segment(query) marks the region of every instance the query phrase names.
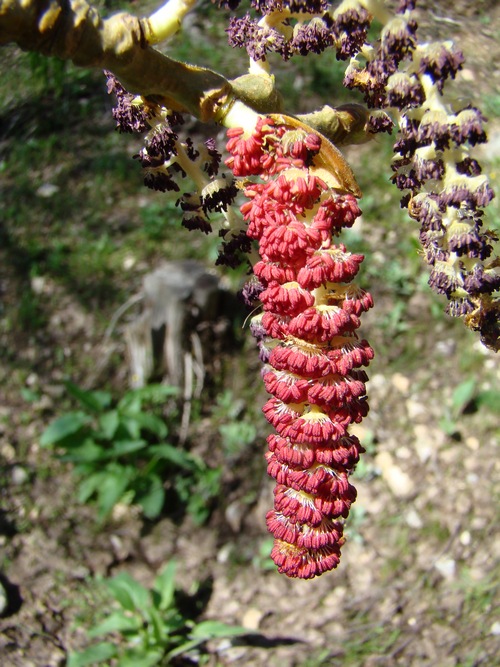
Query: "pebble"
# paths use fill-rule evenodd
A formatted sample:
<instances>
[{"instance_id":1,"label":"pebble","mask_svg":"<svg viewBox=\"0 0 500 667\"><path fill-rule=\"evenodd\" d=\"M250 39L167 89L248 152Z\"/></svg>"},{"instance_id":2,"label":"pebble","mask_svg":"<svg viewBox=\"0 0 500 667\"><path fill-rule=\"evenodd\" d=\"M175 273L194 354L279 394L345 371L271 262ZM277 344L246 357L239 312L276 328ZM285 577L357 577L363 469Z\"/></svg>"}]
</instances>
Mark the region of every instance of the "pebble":
<instances>
[{"instance_id":1,"label":"pebble","mask_svg":"<svg viewBox=\"0 0 500 667\"><path fill-rule=\"evenodd\" d=\"M423 522L418 512L412 508L407 511L404 515L405 520L408 526L415 529L421 529L423 526Z\"/></svg>"},{"instance_id":2,"label":"pebble","mask_svg":"<svg viewBox=\"0 0 500 667\"><path fill-rule=\"evenodd\" d=\"M409 418L412 420L427 415L427 409L425 405L421 401L411 398L406 401L406 406Z\"/></svg>"},{"instance_id":3,"label":"pebble","mask_svg":"<svg viewBox=\"0 0 500 667\"><path fill-rule=\"evenodd\" d=\"M406 376L400 373L394 373L391 378L391 383L393 387L403 394L407 394L410 388L410 379Z\"/></svg>"},{"instance_id":4,"label":"pebble","mask_svg":"<svg viewBox=\"0 0 500 667\"><path fill-rule=\"evenodd\" d=\"M59 187L57 185L50 183L44 183L36 190L36 194L40 197L45 198L50 198L59 191Z\"/></svg>"},{"instance_id":5,"label":"pebble","mask_svg":"<svg viewBox=\"0 0 500 667\"><path fill-rule=\"evenodd\" d=\"M12 468L11 475L12 483L17 486L21 486L23 484L27 481L29 476L27 471L22 467L17 465Z\"/></svg>"},{"instance_id":6,"label":"pebble","mask_svg":"<svg viewBox=\"0 0 500 667\"><path fill-rule=\"evenodd\" d=\"M467 546L471 544L472 538L471 534L467 529L460 534L459 539L460 543L464 546Z\"/></svg>"},{"instance_id":7,"label":"pebble","mask_svg":"<svg viewBox=\"0 0 500 667\"><path fill-rule=\"evenodd\" d=\"M265 614L264 612L254 607L251 607L245 611L242 620L242 626L250 630L258 630L261 622Z\"/></svg>"},{"instance_id":8,"label":"pebble","mask_svg":"<svg viewBox=\"0 0 500 667\"><path fill-rule=\"evenodd\" d=\"M456 570L456 562L453 558L443 557L442 558L438 558L434 564L435 569L442 575L445 580L451 581L455 578Z\"/></svg>"},{"instance_id":9,"label":"pebble","mask_svg":"<svg viewBox=\"0 0 500 667\"><path fill-rule=\"evenodd\" d=\"M413 481L407 473L394 463L393 458L389 452L381 452L376 456L375 463L380 470L383 478L389 487L394 496L398 498L409 498L414 494L415 486Z\"/></svg>"},{"instance_id":10,"label":"pebble","mask_svg":"<svg viewBox=\"0 0 500 667\"><path fill-rule=\"evenodd\" d=\"M431 459L435 453L445 442L445 434L440 430L431 428L424 424L416 424L413 428L415 433L414 448L421 463L425 463Z\"/></svg>"},{"instance_id":11,"label":"pebble","mask_svg":"<svg viewBox=\"0 0 500 667\"><path fill-rule=\"evenodd\" d=\"M0 616L5 611L8 605L8 599L6 590L1 581L0 582Z\"/></svg>"},{"instance_id":12,"label":"pebble","mask_svg":"<svg viewBox=\"0 0 500 667\"><path fill-rule=\"evenodd\" d=\"M493 623L490 629L490 634L494 635L495 636L500 636L500 621L498 621Z\"/></svg>"}]
</instances>

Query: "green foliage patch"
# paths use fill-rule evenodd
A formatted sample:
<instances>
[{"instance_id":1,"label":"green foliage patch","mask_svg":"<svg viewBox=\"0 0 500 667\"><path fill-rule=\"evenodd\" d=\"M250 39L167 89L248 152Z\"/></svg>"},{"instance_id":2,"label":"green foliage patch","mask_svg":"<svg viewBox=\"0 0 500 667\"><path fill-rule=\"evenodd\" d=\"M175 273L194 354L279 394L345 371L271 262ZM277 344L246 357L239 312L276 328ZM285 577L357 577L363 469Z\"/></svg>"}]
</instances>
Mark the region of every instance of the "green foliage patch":
<instances>
[{"instance_id":1,"label":"green foliage patch","mask_svg":"<svg viewBox=\"0 0 500 667\"><path fill-rule=\"evenodd\" d=\"M129 391L116 403L108 391L87 391L68 381L66 387L69 395L79 404L80 408L63 414L50 424L41 437L41 447L52 447L58 450L61 460L71 463L80 480L77 499L81 502L96 500L101 521L107 518L118 502L138 504L147 518L154 519L162 513L166 499L164 480L169 479L179 498L200 524L209 516L210 501L219 493L220 469L210 469L201 459L166 441L169 431L168 422L154 412L154 408L177 395L177 388L159 384ZM175 418L175 408L170 410L170 419Z\"/></svg>"},{"instance_id":2,"label":"green foliage patch","mask_svg":"<svg viewBox=\"0 0 500 667\"><path fill-rule=\"evenodd\" d=\"M248 629L237 626L230 626L214 620L195 622L182 612L176 598L175 575L175 562L170 561L156 577L151 589L147 589L129 574L124 572L102 582L114 601L114 610L102 621L88 631L89 638L108 637L113 641L103 640L82 651L73 653L68 658L68 667L85 667L113 660L118 667L152 667L159 664L168 665L172 659L196 649L203 654L202 645L211 639L241 636L251 634Z\"/></svg>"}]
</instances>

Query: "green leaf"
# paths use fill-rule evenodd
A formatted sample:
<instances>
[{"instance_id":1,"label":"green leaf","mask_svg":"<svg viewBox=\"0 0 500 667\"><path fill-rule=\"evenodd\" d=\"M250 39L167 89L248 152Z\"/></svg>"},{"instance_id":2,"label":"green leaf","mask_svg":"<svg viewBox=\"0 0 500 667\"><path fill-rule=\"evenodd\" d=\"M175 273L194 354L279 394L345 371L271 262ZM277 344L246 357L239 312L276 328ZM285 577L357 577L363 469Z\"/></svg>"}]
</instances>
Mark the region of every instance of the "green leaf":
<instances>
[{"instance_id":1,"label":"green leaf","mask_svg":"<svg viewBox=\"0 0 500 667\"><path fill-rule=\"evenodd\" d=\"M131 391L126 393L124 397L119 401L117 407L118 411L122 414L135 414L140 412L142 407L142 399L136 391Z\"/></svg>"},{"instance_id":2,"label":"green leaf","mask_svg":"<svg viewBox=\"0 0 500 667\"><path fill-rule=\"evenodd\" d=\"M169 634L163 622L159 612L153 605L150 605L147 611L147 616L149 623L150 628L153 634L155 643L160 646L165 644L165 640Z\"/></svg>"},{"instance_id":3,"label":"green leaf","mask_svg":"<svg viewBox=\"0 0 500 667\"><path fill-rule=\"evenodd\" d=\"M125 492L130 482L130 476L126 473L128 469L124 469L122 474L116 473L110 474L106 474L97 490L98 496L99 513L101 518L107 516L111 511L114 506L121 498Z\"/></svg>"},{"instance_id":4,"label":"green leaf","mask_svg":"<svg viewBox=\"0 0 500 667\"><path fill-rule=\"evenodd\" d=\"M147 446L147 442L144 440L138 439L140 440L120 440L115 442L111 448L105 450L105 458L115 458L129 454L143 449Z\"/></svg>"},{"instance_id":5,"label":"green leaf","mask_svg":"<svg viewBox=\"0 0 500 667\"><path fill-rule=\"evenodd\" d=\"M486 408L490 409L494 411L500 412L500 391L492 389L480 391L474 400L479 408Z\"/></svg>"},{"instance_id":6,"label":"green leaf","mask_svg":"<svg viewBox=\"0 0 500 667\"><path fill-rule=\"evenodd\" d=\"M102 480L106 477L106 471L99 471L99 472L92 474L84 479L79 485L77 498L79 502L83 502L84 503L94 494L101 484Z\"/></svg>"},{"instance_id":7,"label":"green leaf","mask_svg":"<svg viewBox=\"0 0 500 667\"><path fill-rule=\"evenodd\" d=\"M137 422L141 429L147 430L155 434L160 439L166 437L168 430L163 420L153 414L149 414L144 412L141 412L134 415L133 419Z\"/></svg>"},{"instance_id":8,"label":"green leaf","mask_svg":"<svg viewBox=\"0 0 500 667\"><path fill-rule=\"evenodd\" d=\"M453 392L451 400L453 410L456 415L460 414L467 404L472 399L475 389L476 380L472 378L459 384Z\"/></svg>"},{"instance_id":9,"label":"green leaf","mask_svg":"<svg viewBox=\"0 0 500 667\"><path fill-rule=\"evenodd\" d=\"M159 593L160 599L158 606L159 610L164 611L171 607L174 600L175 586L176 561L173 560L166 564L166 565L156 577L154 581L153 589Z\"/></svg>"},{"instance_id":10,"label":"green leaf","mask_svg":"<svg viewBox=\"0 0 500 667\"><path fill-rule=\"evenodd\" d=\"M196 625L190 633L190 638L195 639L201 639L206 640L214 638L230 637L255 634L255 632L241 626L233 626L214 620L207 620Z\"/></svg>"},{"instance_id":11,"label":"green leaf","mask_svg":"<svg viewBox=\"0 0 500 667\"><path fill-rule=\"evenodd\" d=\"M137 649L130 649L122 654L119 661L119 667L152 667L155 665L159 664L163 656L163 650L157 649L150 649L146 653L142 647L138 647Z\"/></svg>"},{"instance_id":12,"label":"green leaf","mask_svg":"<svg viewBox=\"0 0 500 667\"><path fill-rule=\"evenodd\" d=\"M117 410L113 410L103 413L99 418L99 424L101 428L101 432L100 437L108 440L112 440L115 434L119 424L119 416Z\"/></svg>"},{"instance_id":13,"label":"green leaf","mask_svg":"<svg viewBox=\"0 0 500 667\"><path fill-rule=\"evenodd\" d=\"M190 455L184 451L166 443L159 445L153 445L148 448L149 453L158 457L159 458L167 460L179 467L184 469L193 471L197 469L198 467L196 460Z\"/></svg>"},{"instance_id":14,"label":"green leaf","mask_svg":"<svg viewBox=\"0 0 500 667\"><path fill-rule=\"evenodd\" d=\"M132 612L147 610L151 602L149 591L138 582L128 573L124 572L105 582L107 587L120 605L125 609Z\"/></svg>"},{"instance_id":15,"label":"green leaf","mask_svg":"<svg viewBox=\"0 0 500 667\"><path fill-rule=\"evenodd\" d=\"M161 404L168 398L178 395L179 391L177 387L161 384L153 384L129 391L122 399L119 404L120 409L127 409L127 406L134 401L139 400L141 404L145 401L157 405Z\"/></svg>"},{"instance_id":16,"label":"green leaf","mask_svg":"<svg viewBox=\"0 0 500 667\"><path fill-rule=\"evenodd\" d=\"M80 652L70 654L67 663L67 667L84 667L108 660L116 656L117 654L117 649L115 645L109 642L101 642Z\"/></svg>"},{"instance_id":17,"label":"green leaf","mask_svg":"<svg viewBox=\"0 0 500 667\"><path fill-rule=\"evenodd\" d=\"M139 439L140 437L141 426L135 415L133 416L121 414L120 417L120 426L123 427L132 439Z\"/></svg>"},{"instance_id":18,"label":"green leaf","mask_svg":"<svg viewBox=\"0 0 500 667\"><path fill-rule=\"evenodd\" d=\"M90 438L86 438L78 447L70 449L61 459L65 461L71 462L76 464L81 463L89 463L101 460L105 452L104 448L100 446Z\"/></svg>"},{"instance_id":19,"label":"green leaf","mask_svg":"<svg viewBox=\"0 0 500 667\"><path fill-rule=\"evenodd\" d=\"M146 517L150 519L156 518L162 511L165 499L165 491L161 479L156 475L150 475L148 478L149 488L143 493L136 495L136 502L141 506Z\"/></svg>"},{"instance_id":20,"label":"green leaf","mask_svg":"<svg viewBox=\"0 0 500 667\"><path fill-rule=\"evenodd\" d=\"M68 392L71 395L85 407L95 412L101 412L110 405L112 398L110 392L100 391L88 391L80 388L70 381L66 381L65 385Z\"/></svg>"},{"instance_id":21,"label":"green leaf","mask_svg":"<svg viewBox=\"0 0 500 667\"><path fill-rule=\"evenodd\" d=\"M101 623L91 628L88 632L88 637L98 637L112 632L129 633L133 632L136 633L140 630L142 623L141 619L137 616L133 617L125 616L123 611L115 611L108 615L108 617Z\"/></svg>"},{"instance_id":22,"label":"green leaf","mask_svg":"<svg viewBox=\"0 0 500 667\"><path fill-rule=\"evenodd\" d=\"M89 422L89 418L84 412L69 412L58 418L49 425L42 435L40 441L40 445L44 447L60 443L64 439L76 434L83 427Z\"/></svg>"}]
</instances>

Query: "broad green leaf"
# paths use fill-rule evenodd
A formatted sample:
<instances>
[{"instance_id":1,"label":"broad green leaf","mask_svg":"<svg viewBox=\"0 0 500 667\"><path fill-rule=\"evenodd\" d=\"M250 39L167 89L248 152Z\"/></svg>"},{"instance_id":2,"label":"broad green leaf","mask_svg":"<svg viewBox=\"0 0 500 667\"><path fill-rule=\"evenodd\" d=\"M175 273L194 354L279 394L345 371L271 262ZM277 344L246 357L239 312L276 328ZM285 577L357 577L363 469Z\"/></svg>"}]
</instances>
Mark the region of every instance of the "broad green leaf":
<instances>
[{"instance_id":1,"label":"broad green leaf","mask_svg":"<svg viewBox=\"0 0 500 667\"><path fill-rule=\"evenodd\" d=\"M100 471L89 476L82 480L79 486L77 498L79 502L83 502L84 503L94 494L101 484L106 475L106 471Z\"/></svg>"},{"instance_id":2,"label":"broad green leaf","mask_svg":"<svg viewBox=\"0 0 500 667\"><path fill-rule=\"evenodd\" d=\"M120 414L120 427L124 428L128 434L130 438L135 439L140 439L141 426L135 415L133 416Z\"/></svg>"},{"instance_id":3,"label":"broad green leaf","mask_svg":"<svg viewBox=\"0 0 500 667\"><path fill-rule=\"evenodd\" d=\"M164 644L168 634L169 634L167 629L163 622L159 612L152 603L147 610L147 619L149 623L150 629L154 637L154 642L159 645Z\"/></svg>"},{"instance_id":4,"label":"broad green leaf","mask_svg":"<svg viewBox=\"0 0 500 667\"><path fill-rule=\"evenodd\" d=\"M155 475L151 475L148 477L149 487L145 492L136 495L136 502L141 506L146 517L150 519L154 519L160 514L164 504L165 497L165 493L161 479Z\"/></svg>"},{"instance_id":5,"label":"broad green leaf","mask_svg":"<svg viewBox=\"0 0 500 667\"><path fill-rule=\"evenodd\" d=\"M222 437L223 443L230 453L239 451L253 442L254 442L257 436L257 431L255 426L249 422L241 421L220 425L219 430Z\"/></svg>"},{"instance_id":6,"label":"broad green leaf","mask_svg":"<svg viewBox=\"0 0 500 667\"><path fill-rule=\"evenodd\" d=\"M158 457L159 458L167 460L181 468L188 470L196 470L198 467L196 460L188 453L169 444L165 443L160 445L153 445L148 448L148 452Z\"/></svg>"},{"instance_id":7,"label":"broad green leaf","mask_svg":"<svg viewBox=\"0 0 500 667\"><path fill-rule=\"evenodd\" d=\"M484 407L495 411L500 412L500 391L493 389L485 390L478 393L475 400L478 408Z\"/></svg>"},{"instance_id":8,"label":"broad green leaf","mask_svg":"<svg viewBox=\"0 0 500 667\"><path fill-rule=\"evenodd\" d=\"M147 610L151 602L149 591L133 578L130 574L123 572L105 582L107 587L121 606L129 611L138 611Z\"/></svg>"},{"instance_id":9,"label":"broad green leaf","mask_svg":"<svg viewBox=\"0 0 500 667\"><path fill-rule=\"evenodd\" d=\"M95 412L102 412L102 410L109 406L112 398L110 392L100 391L90 391L82 389L70 381L66 381L65 384L68 393L78 400L83 406Z\"/></svg>"},{"instance_id":10,"label":"broad green leaf","mask_svg":"<svg viewBox=\"0 0 500 667\"><path fill-rule=\"evenodd\" d=\"M43 447L59 443L63 440L75 434L89 422L89 418L84 412L69 412L58 418L49 425L42 435L39 443Z\"/></svg>"},{"instance_id":11,"label":"broad green leaf","mask_svg":"<svg viewBox=\"0 0 500 667\"><path fill-rule=\"evenodd\" d=\"M119 424L119 416L117 410L112 410L104 413L99 417L99 424L102 432L100 436L107 440L111 440L115 434Z\"/></svg>"},{"instance_id":12,"label":"broad green leaf","mask_svg":"<svg viewBox=\"0 0 500 667\"><path fill-rule=\"evenodd\" d=\"M101 485L97 488L98 497L99 513L101 518L107 516L111 511L114 506L121 498L125 492L130 482L129 474L114 474L107 474L103 479Z\"/></svg>"},{"instance_id":13,"label":"broad green leaf","mask_svg":"<svg viewBox=\"0 0 500 667\"><path fill-rule=\"evenodd\" d=\"M88 637L98 637L113 632L129 633L130 632L138 632L142 625L141 619L137 616L132 617L128 616L125 616L123 611L111 612L103 622L91 628L88 632Z\"/></svg>"},{"instance_id":14,"label":"broad green leaf","mask_svg":"<svg viewBox=\"0 0 500 667\"><path fill-rule=\"evenodd\" d=\"M61 457L63 461L68 461L76 464L81 463L89 463L98 461L102 459L105 452L104 448L98 445L95 441L90 438L85 438L81 444L77 447L69 449L65 455Z\"/></svg>"},{"instance_id":15,"label":"broad green leaf","mask_svg":"<svg viewBox=\"0 0 500 667\"><path fill-rule=\"evenodd\" d=\"M82 651L77 653L73 653L68 656L67 667L84 667L108 660L116 656L117 654L117 647L113 644L109 642L101 642Z\"/></svg>"},{"instance_id":16,"label":"broad green leaf","mask_svg":"<svg viewBox=\"0 0 500 667\"><path fill-rule=\"evenodd\" d=\"M117 408L120 414L127 414L129 415L134 414L134 415L140 412L142 407L142 400L138 394L133 391L129 391L118 403Z\"/></svg>"},{"instance_id":17,"label":"broad green leaf","mask_svg":"<svg viewBox=\"0 0 500 667\"><path fill-rule=\"evenodd\" d=\"M207 620L196 625L190 633L190 638L195 639L202 639L207 640L212 638L231 637L251 634L255 634L254 632L241 626L233 626L214 620Z\"/></svg>"},{"instance_id":18,"label":"broad green leaf","mask_svg":"<svg viewBox=\"0 0 500 667\"><path fill-rule=\"evenodd\" d=\"M248 629L238 626L230 626L217 621L205 621L195 626L189 635L190 640L169 652L166 657L170 660L175 657L183 654L195 648L209 639L247 635L256 633Z\"/></svg>"},{"instance_id":19,"label":"broad green leaf","mask_svg":"<svg viewBox=\"0 0 500 667\"><path fill-rule=\"evenodd\" d=\"M163 650L159 649L153 649L146 650L142 647L138 647L137 649L131 649L126 651L120 656L119 665L118 667L152 667L159 664L162 659L163 654Z\"/></svg>"},{"instance_id":20,"label":"broad green leaf","mask_svg":"<svg viewBox=\"0 0 500 667\"><path fill-rule=\"evenodd\" d=\"M179 388L162 384L152 384L144 387L132 390L126 394L123 400L123 405L125 406L128 400L135 399L140 399L141 404L145 401L157 405L161 404L168 398L179 395Z\"/></svg>"},{"instance_id":21,"label":"broad green leaf","mask_svg":"<svg viewBox=\"0 0 500 667\"><path fill-rule=\"evenodd\" d=\"M105 452L104 458L115 458L139 451L147 446L147 441L139 439L137 440L121 440L114 442L112 447L108 448Z\"/></svg>"},{"instance_id":22,"label":"broad green leaf","mask_svg":"<svg viewBox=\"0 0 500 667\"><path fill-rule=\"evenodd\" d=\"M459 384L453 392L451 402L454 413L458 415L472 398L474 394L476 381L472 378Z\"/></svg>"},{"instance_id":23,"label":"broad green leaf","mask_svg":"<svg viewBox=\"0 0 500 667\"><path fill-rule=\"evenodd\" d=\"M160 597L160 602L158 606L159 610L164 611L171 607L174 599L175 587L175 583L176 561L173 560L168 563L165 566L157 576L154 581L153 589L159 593Z\"/></svg>"},{"instance_id":24,"label":"broad green leaf","mask_svg":"<svg viewBox=\"0 0 500 667\"><path fill-rule=\"evenodd\" d=\"M163 420L156 416L145 412L141 412L134 415L132 418L137 422L141 429L145 429L156 435L160 439L166 437L168 430Z\"/></svg>"}]
</instances>

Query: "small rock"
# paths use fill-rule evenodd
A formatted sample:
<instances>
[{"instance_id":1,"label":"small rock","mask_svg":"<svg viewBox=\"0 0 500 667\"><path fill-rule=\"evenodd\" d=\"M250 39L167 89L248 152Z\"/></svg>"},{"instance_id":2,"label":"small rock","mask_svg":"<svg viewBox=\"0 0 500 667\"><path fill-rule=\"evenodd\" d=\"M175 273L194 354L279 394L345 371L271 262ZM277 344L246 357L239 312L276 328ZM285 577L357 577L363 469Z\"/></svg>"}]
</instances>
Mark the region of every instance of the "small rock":
<instances>
[{"instance_id":1,"label":"small rock","mask_svg":"<svg viewBox=\"0 0 500 667\"><path fill-rule=\"evenodd\" d=\"M438 559L434 564L435 569L442 575L445 580L451 581L455 578L456 570L456 561L451 558L443 557Z\"/></svg>"},{"instance_id":2,"label":"small rock","mask_svg":"<svg viewBox=\"0 0 500 667\"><path fill-rule=\"evenodd\" d=\"M36 191L37 195L43 198L50 198L59 191L59 187L51 183L43 183Z\"/></svg>"},{"instance_id":3,"label":"small rock","mask_svg":"<svg viewBox=\"0 0 500 667\"><path fill-rule=\"evenodd\" d=\"M411 398L406 401L406 406L409 418L413 420L419 417L426 416L428 411L428 409L421 401Z\"/></svg>"},{"instance_id":4,"label":"small rock","mask_svg":"<svg viewBox=\"0 0 500 667\"><path fill-rule=\"evenodd\" d=\"M29 476L27 471L22 467L17 465L12 468L11 475L12 483L17 486L21 486L23 484L27 481Z\"/></svg>"},{"instance_id":5,"label":"small rock","mask_svg":"<svg viewBox=\"0 0 500 667\"><path fill-rule=\"evenodd\" d=\"M122 265L125 270L129 270L133 268L135 266L137 259L131 255L127 255L123 260Z\"/></svg>"},{"instance_id":6,"label":"small rock","mask_svg":"<svg viewBox=\"0 0 500 667\"><path fill-rule=\"evenodd\" d=\"M8 605L8 598L6 590L1 581L0 582L0 616L5 611Z\"/></svg>"},{"instance_id":7,"label":"small rock","mask_svg":"<svg viewBox=\"0 0 500 667\"><path fill-rule=\"evenodd\" d=\"M410 379L406 376L400 373L394 373L391 378L391 382L395 389L396 389L403 394L407 394L410 388Z\"/></svg>"},{"instance_id":8,"label":"small rock","mask_svg":"<svg viewBox=\"0 0 500 667\"><path fill-rule=\"evenodd\" d=\"M436 452L445 442L445 434L440 430L431 428L425 424L417 424L413 426L415 435L414 446L418 457L421 462L424 463L431 459Z\"/></svg>"},{"instance_id":9,"label":"small rock","mask_svg":"<svg viewBox=\"0 0 500 667\"><path fill-rule=\"evenodd\" d=\"M251 630L258 630L261 622L265 614L260 610L251 606L244 614L242 620L242 626Z\"/></svg>"},{"instance_id":10,"label":"small rock","mask_svg":"<svg viewBox=\"0 0 500 667\"><path fill-rule=\"evenodd\" d=\"M471 544L472 538L471 534L467 529L460 534L459 539L460 543L464 546L467 546Z\"/></svg>"},{"instance_id":11,"label":"small rock","mask_svg":"<svg viewBox=\"0 0 500 667\"><path fill-rule=\"evenodd\" d=\"M225 511L225 518L231 529L236 533L240 531L242 520L245 514L246 510L245 506L238 500L233 502L228 505Z\"/></svg>"},{"instance_id":12,"label":"small rock","mask_svg":"<svg viewBox=\"0 0 500 667\"><path fill-rule=\"evenodd\" d=\"M496 636L500 636L500 621L498 621L493 623L490 629L490 634Z\"/></svg>"},{"instance_id":13,"label":"small rock","mask_svg":"<svg viewBox=\"0 0 500 667\"><path fill-rule=\"evenodd\" d=\"M404 517L406 522L408 526L414 529L421 529L423 526L423 522L420 516L415 509L411 508L405 513Z\"/></svg>"},{"instance_id":14,"label":"small rock","mask_svg":"<svg viewBox=\"0 0 500 667\"><path fill-rule=\"evenodd\" d=\"M394 463L393 457L387 452L380 452L375 459L376 464L379 468L383 477L393 494L398 498L410 498L414 493L415 486L413 481L409 475Z\"/></svg>"},{"instance_id":15,"label":"small rock","mask_svg":"<svg viewBox=\"0 0 500 667\"><path fill-rule=\"evenodd\" d=\"M42 276L35 276L31 278L31 289L35 294L40 295L44 292L46 284L46 279Z\"/></svg>"}]
</instances>

